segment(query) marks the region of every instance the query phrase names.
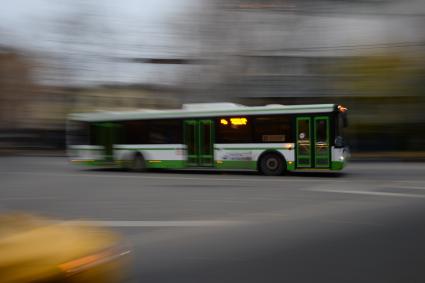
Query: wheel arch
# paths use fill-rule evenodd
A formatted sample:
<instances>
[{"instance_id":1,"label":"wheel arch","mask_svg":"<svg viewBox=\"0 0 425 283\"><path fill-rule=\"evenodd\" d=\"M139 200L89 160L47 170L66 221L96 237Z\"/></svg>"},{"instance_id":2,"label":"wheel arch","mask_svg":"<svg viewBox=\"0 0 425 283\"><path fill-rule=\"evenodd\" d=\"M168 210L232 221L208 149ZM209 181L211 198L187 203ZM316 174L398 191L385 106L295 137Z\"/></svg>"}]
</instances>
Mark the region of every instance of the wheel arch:
<instances>
[{"instance_id":1,"label":"wheel arch","mask_svg":"<svg viewBox=\"0 0 425 283\"><path fill-rule=\"evenodd\" d=\"M268 149L264 151L258 156L256 163L256 166L257 170L260 170L260 162L263 157L267 154L275 154L277 155L282 159L285 170L287 170L287 161L285 157L282 153L275 149Z\"/></svg>"},{"instance_id":2,"label":"wheel arch","mask_svg":"<svg viewBox=\"0 0 425 283\"><path fill-rule=\"evenodd\" d=\"M134 151L131 155L133 158L138 157L143 157L141 158L145 159L145 155L143 151L141 150L138 150Z\"/></svg>"},{"instance_id":3,"label":"wheel arch","mask_svg":"<svg viewBox=\"0 0 425 283\"><path fill-rule=\"evenodd\" d=\"M130 154L130 161L129 161L131 165L129 167L130 169L131 167L133 171L143 171L147 170L147 162L146 157L141 150L136 150ZM135 163L133 162L137 162L137 160L143 161L142 162L142 164L140 168L133 167Z\"/></svg>"},{"instance_id":4,"label":"wheel arch","mask_svg":"<svg viewBox=\"0 0 425 283\"><path fill-rule=\"evenodd\" d=\"M143 157L144 159L146 158L146 154L141 150L125 150L125 152L121 153L118 158L120 160L126 161L130 161L139 156Z\"/></svg>"}]
</instances>

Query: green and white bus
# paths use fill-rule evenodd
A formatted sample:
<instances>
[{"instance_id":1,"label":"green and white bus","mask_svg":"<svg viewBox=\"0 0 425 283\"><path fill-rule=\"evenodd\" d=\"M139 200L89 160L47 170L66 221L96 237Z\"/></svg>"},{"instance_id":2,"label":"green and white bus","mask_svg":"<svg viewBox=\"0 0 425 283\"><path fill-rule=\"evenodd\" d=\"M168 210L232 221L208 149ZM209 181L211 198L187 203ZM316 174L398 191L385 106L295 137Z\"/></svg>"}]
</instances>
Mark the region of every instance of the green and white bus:
<instances>
[{"instance_id":1,"label":"green and white bus","mask_svg":"<svg viewBox=\"0 0 425 283\"><path fill-rule=\"evenodd\" d=\"M147 110L120 112L75 113L70 115L67 127L68 152L72 163L99 166L121 166L137 171L141 171L152 168L175 169L195 168L226 169L244 169L257 170L266 175L279 175L287 171L309 170L341 170L346 163L349 153L344 141L343 128L347 126L346 108L333 104L299 105L272 105L251 107L230 103L201 103L183 105L182 109L162 110Z\"/></svg>"}]
</instances>

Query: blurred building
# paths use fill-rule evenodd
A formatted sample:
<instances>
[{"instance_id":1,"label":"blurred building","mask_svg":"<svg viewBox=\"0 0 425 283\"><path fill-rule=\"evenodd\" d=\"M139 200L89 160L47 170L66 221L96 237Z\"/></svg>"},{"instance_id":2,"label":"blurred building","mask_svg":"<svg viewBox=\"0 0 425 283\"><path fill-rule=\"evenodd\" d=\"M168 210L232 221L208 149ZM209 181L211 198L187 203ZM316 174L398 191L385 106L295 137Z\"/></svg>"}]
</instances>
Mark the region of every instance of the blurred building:
<instances>
[{"instance_id":1,"label":"blurred building","mask_svg":"<svg viewBox=\"0 0 425 283\"><path fill-rule=\"evenodd\" d=\"M28 54L24 56L17 50L3 47L0 51L0 149L6 150L21 149L63 149L65 145L65 127L67 114L73 112L111 111L129 110L143 108L155 109L160 108L176 108L180 107L178 98L181 94L181 90L171 87L141 84L118 85L70 86L41 85L32 79L37 69L46 67L37 62L35 56L30 59Z\"/></svg>"},{"instance_id":2,"label":"blurred building","mask_svg":"<svg viewBox=\"0 0 425 283\"><path fill-rule=\"evenodd\" d=\"M20 122L20 117L25 116L28 111L28 106L27 99L30 93L34 88L31 76L32 63L26 58L13 49L0 46L0 128L17 127L23 126Z\"/></svg>"},{"instance_id":3,"label":"blurred building","mask_svg":"<svg viewBox=\"0 0 425 283\"><path fill-rule=\"evenodd\" d=\"M72 92L72 102L70 106L73 112L111 111L121 111L145 108L149 109L172 108L180 108L179 97L182 91L176 88L155 85L135 84L123 85L104 85L81 88L69 88L69 91Z\"/></svg>"},{"instance_id":4,"label":"blurred building","mask_svg":"<svg viewBox=\"0 0 425 283\"><path fill-rule=\"evenodd\" d=\"M425 116L421 113L425 105L425 90L423 83L425 72L425 35L422 30L423 18L419 16L424 7L415 10L411 7L419 4L413 0L401 6L390 1L234 1L218 1L205 20L213 31L203 37L205 57L214 59L211 68L206 69L204 89L194 91L193 100L228 100L250 105L261 105L271 103L293 104L304 103L324 103L328 102L344 104L350 109L350 127L348 133L353 151L385 151L424 150L425 134L417 129L425 127Z\"/></svg>"}]
</instances>

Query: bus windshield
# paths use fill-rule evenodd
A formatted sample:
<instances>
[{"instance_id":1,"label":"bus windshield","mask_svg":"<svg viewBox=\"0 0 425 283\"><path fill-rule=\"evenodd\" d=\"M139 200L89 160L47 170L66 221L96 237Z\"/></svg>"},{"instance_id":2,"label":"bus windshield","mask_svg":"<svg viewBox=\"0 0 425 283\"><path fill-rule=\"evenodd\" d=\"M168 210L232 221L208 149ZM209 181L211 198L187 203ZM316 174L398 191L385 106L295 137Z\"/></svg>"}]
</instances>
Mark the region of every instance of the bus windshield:
<instances>
[{"instance_id":1,"label":"bus windshield","mask_svg":"<svg viewBox=\"0 0 425 283\"><path fill-rule=\"evenodd\" d=\"M345 112L338 112L337 117L337 122L335 143L335 147L344 147L346 144L346 140L345 131L344 129L348 126L347 113Z\"/></svg>"}]
</instances>

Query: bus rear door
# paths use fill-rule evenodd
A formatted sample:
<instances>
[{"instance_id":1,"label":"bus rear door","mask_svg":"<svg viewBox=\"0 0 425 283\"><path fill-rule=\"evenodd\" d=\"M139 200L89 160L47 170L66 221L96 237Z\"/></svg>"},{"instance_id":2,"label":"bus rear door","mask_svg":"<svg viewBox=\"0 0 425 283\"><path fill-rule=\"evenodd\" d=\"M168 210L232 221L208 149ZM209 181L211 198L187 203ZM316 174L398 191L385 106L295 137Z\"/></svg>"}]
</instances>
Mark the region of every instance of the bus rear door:
<instances>
[{"instance_id":1,"label":"bus rear door","mask_svg":"<svg viewBox=\"0 0 425 283\"><path fill-rule=\"evenodd\" d=\"M104 159L110 162L113 158L113 146L118 143L120 131L120 125L116 123L103 122L105 123L95 123L91 129L93 131L91 134L94 140L94 144L104 146Z\"/></svg>"},{"instance_id":2,"label":"bus rear door","mask_svg":"<svg viewBox=\"0 0 425 283\"><path fill-rule=\"evenodd\" d=\"M213 133L214 135L213 126L213 120L209 119L204 119L200 120L184 120L184 138L186 146L187 146L188 166L197 167L212 167L214 162L213 151Z\"/></svg>"}]
</instances>

